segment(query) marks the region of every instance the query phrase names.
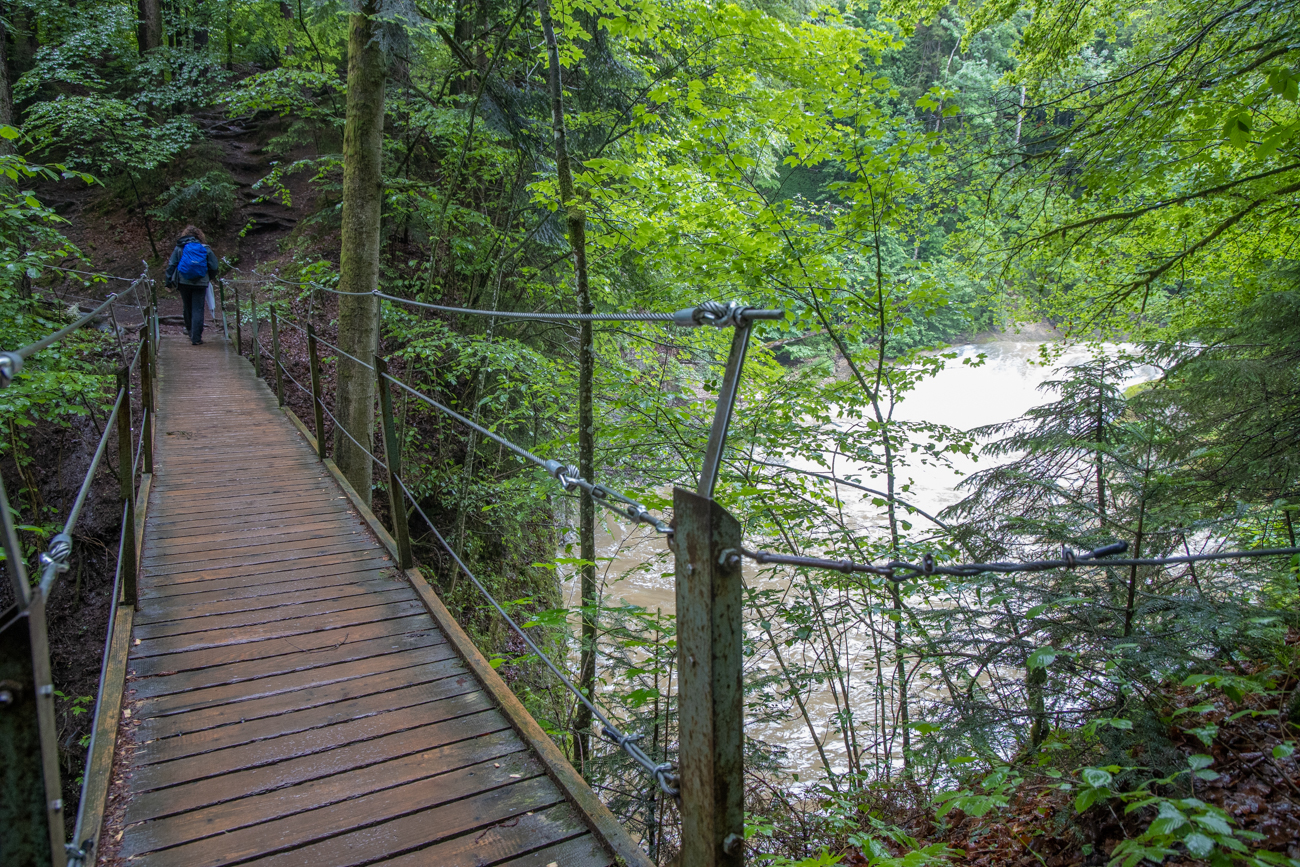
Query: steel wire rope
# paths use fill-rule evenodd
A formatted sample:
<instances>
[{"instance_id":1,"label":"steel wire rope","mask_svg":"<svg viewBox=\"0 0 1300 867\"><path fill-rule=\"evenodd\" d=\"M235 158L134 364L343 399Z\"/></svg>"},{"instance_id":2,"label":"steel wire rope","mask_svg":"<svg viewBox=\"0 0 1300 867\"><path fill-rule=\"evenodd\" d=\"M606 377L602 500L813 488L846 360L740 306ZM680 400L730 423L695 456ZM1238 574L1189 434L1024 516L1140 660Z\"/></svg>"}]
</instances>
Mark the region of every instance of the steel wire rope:
<instances>
[{"instance_id":1,"label":"steel wire rope","mask_svg":"<svg viewBox=\"0 0 1300 867\"><path fill-rule=\"evenodd\" d=\"M92 272L79 269L66 268L61 266L43 265L42 268L47 269L93 277L104 280L114 280L131 283L140 278L129 278L98 272Z\"/></svg>"},{"instance_id":2,"label":"steel wire rope","mask_svg":"<svg viewBox=\"0 0 1300 867\"><path fill-rule=\"evenodd\" d=\"M0 351L0 386L7 386L21 370L26 359L56 343L64 337L80 328L101 313L117 299L131 292L136 292L144 278L140 277L120 296L115 293L110 293L109 297L93 310L85 314L79 319L67 326L49 334L39 340L13 351Z\"/></svg>"},{"instance_id":3,"label":"steel wire rope","mask_svg":"<svg viewBox=\"0 0 1300 867\"><path fill-rule=\"evenodd\" d=\"M1299 555L1300 547L1255 549L1153 558L1114 558L1110 555L1127 552L1128 543L1120 541L1090 551L1077 553L1063 547L1061 558L1014 562L1002 562L943 565L936 563L933 554L925 554L920 564L892 561L882 566L848 560L837 560L741 549L740 553L732 552L731 557L743 556L763 565L787 565L804 568L819 568L848 574L857 573L875 574L894 582L905 581L924 576L939 575L970 577L985 573L1003 574L1037 572L1061 568L1072 569L1089 566L1160 566L1224 560Z\"/></svg>"},{"instance_id":4,"label":"steel wire rope","mask_svg":"<svg viewBox=\"0 0 1300 867\"><path fill-rule=\"evenodd\" d=\"M544 459L476 423L388 374L384 373L382 377L412 395L514 453L518 457L543 469L560 483L567 492L580 489L590 494L595 502L637 523L647 524L661 534L672 535L672 529L665 521L654 515L642 504L604 486L593 483L577 475L575 470L558 461ZM623 507L612 505L610 500L618 501Z\"/></svg>"},{"instance_id":5,"label":"steel wire rope","mask_svg":"<svg viewBox=\"0 0 1300 867\"><path fill-rule=\"evenodd\" d=\"M337 429L342 431L348 438L380 467L387 471L387 465L357 441L325 406L322 400L320 406L323 413L331 419ZM280 369L290 381L306 394L311 395L314 403L315 399L311 391L298 382L288 371L283 364L279 364ZM259 346L262 343L259 338Z\"/></svg>"},{"instance_id":6,"label":"steel wire rope","mask_svg":"<svg viewBox=\"0 0 1300 867\"><path fill-rule=\"evenodd\" d=\"M39 560L42 565L42 578L40 584L47 595L57 574L67 570L67 559L71 555L73 534L96 471L105 451L109 435L114 429L114 423L121 408L126 394L125 389L119 389L113 409L107 419L91 462L79 488L77 496L61 531L53 537L46 551L40 555Z\"/></svg>"},{"instance_id":7,"label":"steel wire rope","mask_svg":"<svg viewBox=\"0 0 1300 867\"><path fill-rule=\"evenodd\" d=\"M402 298L384 293L376 289L369 292L352 292L330 288L314 282L289 281L276 275L273 279L285 284L312 288L335 295L355 297L372 296L394 303L455 314L535 321L586 322L624 322L669 323L689 327L711 324L722 327L760 320L778 320L784 318L785 311L744 307L736 303L703 302L697 306L670 313L638 312L590 314L533 312L493 310L442 305Z\"/></svg>"},{"instance_id":8,"label":"steel wire rope","mask_svg":"<svg viewBox=\"0 0 1300 867\"><path fill-rule=\"evenodd\" d=\"M432 532L441 546L489 603L531 650L578 700L593 713L602 725L602 735L617 746L653 777L663 792L672 797L679 796L679 790L668 782L676 780L672 763L656 763L635 742L644 736L639 734L627 734L620 731L603 711L588 698L537 645L523 628L519 626L456 553L421 507L402 479L397 476L396 481L404 494Z\"/></svg>"},{"instance_id":9,"label":"steel wire rope","mask_svg":"<svg viewBox=\"0 0 1300 867\"><path fill-rule=\"evenodd\" d=\"M374 366L359 359L335 345L325 340L318 333L315 337L316 342L336 351L337 352L369 370L374 371ZM277 314L279 320L302 333L307 335L307 331L292 320Z\"/></svg>"},{"instance_id":10,"label":"steel wire rope","mask_svg":"<svg viewBox=\"0 0 1300 867\"><path fill-rule=\"evenodd\" d=\"M127 528L128 504L123 503L118 555L116 561L108 619L109 627L106 631L102 657L107 660L110 656L110 649L114 636L113 626L116 622L119 602L122 567L122 558L125 548L125 535ZM82 864L93 848L94 841L88 840L77 841L84 830L84 812L87 800L85 796L89 780L83 779L72 842L66 845L69 865ZM100 703L104 697L108 665L103 665L100 672L93 719L99 719ZM86 751L86 757L94 755L99 726L93 726Z\"/></svg>"}]
</instances>

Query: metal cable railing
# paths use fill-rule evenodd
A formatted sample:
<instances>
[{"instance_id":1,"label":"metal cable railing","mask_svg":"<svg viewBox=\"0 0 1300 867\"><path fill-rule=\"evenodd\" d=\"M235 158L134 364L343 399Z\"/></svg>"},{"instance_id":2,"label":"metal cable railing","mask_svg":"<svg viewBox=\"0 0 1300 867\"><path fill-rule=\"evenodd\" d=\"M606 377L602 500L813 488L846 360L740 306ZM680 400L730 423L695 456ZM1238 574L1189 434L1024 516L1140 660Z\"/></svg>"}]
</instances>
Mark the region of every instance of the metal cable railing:
<instances>
[{"instance_id":1,"label":"metal cable railing","mask_svg":"<svg viewBox=\"0 0 1300 867\"><path fill-rule=\"evenodd\" d=\"M0 351L0 387L8 386L21 371L25 360L35 354L51 346L88 323L105 310L111 307L120 296L111 292L107 299L95 308L72 323L28 345L12 351ZM136 292L147 280L147 274L141 274L121 296Z\"/></svg>"},{"instance_id":2,"label":"metal cable railing","mask_svg":"<svg viewBox=\"0 0 1300 867\"><path fill-rule=\"evenodd\" d=\"M643 505L605 486L593 483L577 475L576 471L559 461L544 459L462 415L386 373L382 373L381 377L423 402L438 410L503 447L522 459L544 469L569 492L580 489L588 493L597 503L637 523L643 523L653 527L657 532L667 535L672 533L672 529L663 519L656 516Z\"/></svg>"},{"instance_id":3,"label":"metal cable railing","mask_svg":"<svg viewBox=\"0 0 1300 867\"><path fill-rule=\"evenodd\" d=\"M315 335L315 340L319 343L324 345L368 370L374 371L374 367L372 365L359 359L335 345L325 340L318 335ZM291 320L279 316L279 321L290 326L305 335L308 334L307 330Z\"/></svg>"},{"instance_id":4,"label":"metal cable railing","mask_svg":"<svg viewBox=\"0 0 1300 867\"><path fill-rule=\"evenodd\" d=\"M845 574L862 573L876 575L896 583L933 575L972 577L986 573L1009 574L1089 567L1161 566L1225 560L1294 555L1300 553L1300 547L1257 549L1229 552L1215 552L1154 558L1119 558L1111 556L1126 552L1128 543L1120 541L1086 552L1075 552L1063 547L1061 558L1014 562L944 564L937 562L933 554L926 553L919 564L895 561L882 565L742 549L732 556L748 558L761 565L784 565L799 568L813 568L839 572Z\"/></svg>"},{"instance_id":5,"label":"metal cable railing","mask_svg":"<svg viewBox=\"0 0 1300 867\"><path fill-rule=\"evenodd\" d=\"M634 322L671 324L681 327L696 327L707 325L718 327L742 327L762 320L775 321L785 317L785 310L764 309L744 306L737 303L704 302L696 306L669 313L653 312L591 313L563 313L516 311L460 307L419 301L391 295L377 289L367 292L353 292L336 289L314 282L291 281L274 274L271 279L286 285L312 288L324 292L340 296L361 297L371 296L391 303L452 314L518 320L560 322ZM257 282L246 278L247 283Z\"/></svg>"},{"instance_id":6,"label":"metal cable railing","mask_svg":"<svg viewBox=\"0 0 1300 867\"><path fill-rule=\"evenodd\" d=\"M601 723L603 736L615 744L653 778L665 794L675 797L680 794L674 765L670 763L655 763L636 742L644 735L623 733L598 706L576 686L538 646L523 628L516 622L457 554L421 507L417 499L398 477L397 482L403 494L424 521L441 546L480 593L545 666L554 674L564 687L578 699Z\"/></svg>"},{"instance_id":7,"label":"metal cable railing","mask_svg":"<svg viewBox=\"0 0 1300 867\"><path fill-rule=\"evenodd\" d=\"M678 795L672 763L655 763L636 742L642 735L623 733L613 722L541 649L532 638L508 613L447 542L400 476L392 473L391 478L400 490L399 496L411 503L440 544L483 597L568 691L589 710L601 724L603 736L616 745L653 778L662 791L673 797ZM589 492L595 501L639 523L649 524L661 533L671 533L671 528L642 505L619 493L581 478L560 462L543 458L470 420L382 370L378 375L381 382L393 384L507 449L522 459L544 469L567 490L572 491L580 488ZM388 472L389 467L354 437L325 406L321 396L298 381L278 359L275 346L268 351L278 371L312 400L314 409L321 412L376 464ZM272 312L276 323L287 323L307 336L312 350L317 342L338 350L313 332ZM319 450L322 432L317 432ZM373 364L364 366L374 371Z\"/></svg>"},{"instance_id":8,"label":"metal cable railing","mask_svg":"<svg viewBox=\"0 0 1300 867\"><path fill-rule=\"evenodd\" d=\"M81 863L93 845L92 832L83 839L86 797L90 774L84 779L73 844L64 843L62 797L56 769L60 763L53 708L54 697L45 610L60 575L68 570L77 527L112 436L116 433L118 453L117 474L122 501L122 518L106 647L114 639L112 626L119 601L134 605L137 558L134 524L135 481L138 471L151 472L152 382L149 372L150 348L158 333L155 315L140 303L139 288L152 285L146 270L120 295L111 293L106 300L74 321L15 351L0 353L0 387L9 385L22 370L24 361L61 341L107 310L122 366L117 373L117 390L92 456L65 521L38 558L40 576L34 588L30 583L4 485L0 478L0 509L6 565L21 615L27 613L31 635L28 677L34 684L38 710L35 730L39 748L24 749L19 761L34 762L34 777L43 780L47 797L45 821L54 864ZM145 313L140 344L128 362L115 307L130 294ZM142 409L138 428L132 426L130 379L138 368L141 381ZM101 667L101 688L97 697L96 718L100 712L104 672ZM85 275L124 280L111 275Z\"/></svg>"}]
</instances>

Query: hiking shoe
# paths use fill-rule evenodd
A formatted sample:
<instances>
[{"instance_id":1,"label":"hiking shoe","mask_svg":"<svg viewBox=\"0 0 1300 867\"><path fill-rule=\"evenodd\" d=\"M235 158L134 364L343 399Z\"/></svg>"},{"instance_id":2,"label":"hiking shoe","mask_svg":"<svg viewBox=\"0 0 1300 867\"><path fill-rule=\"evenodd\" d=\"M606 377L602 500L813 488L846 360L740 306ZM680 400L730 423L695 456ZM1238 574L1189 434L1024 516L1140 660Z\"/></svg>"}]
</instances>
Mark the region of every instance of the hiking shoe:
<instances>
[{"instance_id":1,"label":"hiking shoe","mask_svg":"<svg viewBox=\"0 0 1300 867\"><path fill-rule=\"evenodd\" d=\"M201 337L196 339L192 339L191 343L193 344L191 345L201 345L203 341L202 341Z\"/></svg>"}]
</instances>

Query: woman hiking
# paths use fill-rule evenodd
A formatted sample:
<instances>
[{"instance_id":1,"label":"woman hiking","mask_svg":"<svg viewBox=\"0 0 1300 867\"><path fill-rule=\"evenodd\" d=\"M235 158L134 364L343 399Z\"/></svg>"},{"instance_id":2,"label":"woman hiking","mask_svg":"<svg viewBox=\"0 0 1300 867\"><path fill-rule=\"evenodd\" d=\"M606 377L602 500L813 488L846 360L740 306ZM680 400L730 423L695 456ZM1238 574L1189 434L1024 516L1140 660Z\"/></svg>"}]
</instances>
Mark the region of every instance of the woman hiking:
<instances>
[{"instance_id":1,"label":"woman hiking","mask_svg":"<svg viewBox=\"0 0 1300 867\"><path fill-rule=\"evenodd\" d=\"M210 280L218 276L218 261L214 253L206 246L204 233L195 226L189 225L184 229L171 254L166 271L165 283L168 287L178 289L182 295L184 323L193 345L201 345L204 323L204 306Z\"/></svg>"}]
</instances>

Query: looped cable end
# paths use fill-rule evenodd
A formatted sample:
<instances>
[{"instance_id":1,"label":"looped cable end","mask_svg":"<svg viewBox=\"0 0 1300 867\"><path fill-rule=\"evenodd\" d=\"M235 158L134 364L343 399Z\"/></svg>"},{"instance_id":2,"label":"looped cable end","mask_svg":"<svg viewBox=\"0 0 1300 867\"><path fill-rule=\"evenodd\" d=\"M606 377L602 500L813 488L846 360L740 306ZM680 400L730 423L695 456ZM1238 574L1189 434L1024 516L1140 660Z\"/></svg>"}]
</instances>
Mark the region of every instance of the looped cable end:
<instances>
[{"instance_id":1,"label":"looped cable end","mask_svg":"<svg viewBox=\"0 0 1300 867\"><path fill-rule=\"evenodd\" d=\"M13 378L21 372L23 365L23 357L14 352L5 351L0 353L0 387L5 387L11 384Z\"/></svg>"},{"instance_id":2,"label":"looped cable end","mask_svg":"<svg viewBox=\"0 0 1300 867\"><path fill-rule=\"evenodd\" d=\"M1075 568L1078 562L1075 554L1071 549L1064 545L1063 544L1061 558L1064 562L1066 568L1071 569Z\"/></svg>"}]
</instances>

